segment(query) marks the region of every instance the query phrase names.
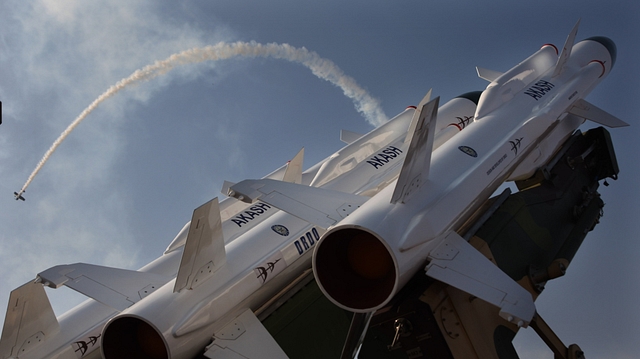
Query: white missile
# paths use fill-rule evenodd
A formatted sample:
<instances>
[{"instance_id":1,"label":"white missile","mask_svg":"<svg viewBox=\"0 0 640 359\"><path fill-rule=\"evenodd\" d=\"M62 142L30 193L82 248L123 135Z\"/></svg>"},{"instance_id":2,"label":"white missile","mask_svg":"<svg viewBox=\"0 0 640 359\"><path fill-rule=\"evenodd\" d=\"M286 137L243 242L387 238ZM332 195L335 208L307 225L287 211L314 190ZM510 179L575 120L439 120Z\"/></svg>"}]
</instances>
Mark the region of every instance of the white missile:
<instances>
[{"instance_id":1,"label":"white missile","mask_svg":"<svg viewBox=\"0 0 640 359\"><path fill-rule=\"evenodd\" d=\"M438 147L434 139L437 99L423 106L410 129L411 140L398 180L385 188L340 222L329 226L314 250L313 269L320 288L329 299L340 307L358 313L370 313L385 306L418 270L423 269L427 275L456 287L497 306L503 319L527 327L536 311L531 295L475 249L456 232L503 182L511 178L524 178L543 165L571 133L587 119L613 127L625 126L624 122L586 102L583 98L608 74L615 62L615 45L609 38L593 37L573 45L577 24L559 56L553 46L547 45L517 66L503 74L480 69L478 74L492 81L480 98L473 122L462 132ZM249 197L262 200L320 226L327 227L327 223L306 215L310 210L299 210L308 205L322 214L336 211L338 203L322 200L322 189L304 194L304 188L290 184L276 186L270 181L258 180L242 182L231 188L244 188ZM304 205L294 202L294 198L305 198Z\"/></svg>"},{"instance_id":2,"label":"white missile","mask_svg":"<svg viewBox=\"0 0 640 359\"><path fill-rule=\"evenodd\" d=\"M314 272L323 292L337 305L354 312L371 312L383 307L418 270L423 268L427 275L464 290L501 308L501 317L523 326L527 326L536 312L531 295L469 245L456 231L504 181L515 174L531 173L546 162L560 144L587 118L616 127L625 123L608 114L597 116L576 110L590 106L583 99L610 71L615 59L615 48L611 40L597 36L575 44L566 61L550 61L547 46L512 70L492 82L480 98L474 124L433 152L430 159L420 158L420 162L410 161L411 148L397 183L384 189L347 218L328 230L316 247L313 260ZM429 148L428 138L416 132L416 149ZM424 117L424 128L431 119ZM421 146L420 141L427 141L427 146ZM436 107L432 104L424 112Z\"/></svg>"},{"instance_id":3,"label":"white missile","mask_svg":"<svg viewBox=\"0 0 640 359\"><path fill-rule=\"evenodd\" d=\"M214 343L206 352L212 357L236 352L249 357L281 357L282 352L257 320L254 313L274 299L283 289L310 275L312 249L325 230L264 202L245 203L231 198L219 203L215 199L194 211L193 219L183 227L162 256L137 271L110 268L80 263L57 266L39 273L36 280L13 291L0 343L0 357L45 358L97 357L101 354L108 358L190 358L202 351L215 338ZM416 110L410 108L366 135L346 134L349 145L302 173L302 153L287 164L263 179L314 189L318 186L336 196L325 196L323 200L340 200L345 205L329 219L336 223L398 177L408 146L406 135ZM480 92L474 92L454 99L440 109L439 141L443 143L467 125L473 117ZM43 284L55 289L65 285L92 298L57 319L42 288ZM225 342L239 323L246 329L243 339L251 338L253 345L248 347L241 340ZM259 354L248 351L260 342ZM226 191L237 186L225 184Z\"/></svg>"}]
</instances>

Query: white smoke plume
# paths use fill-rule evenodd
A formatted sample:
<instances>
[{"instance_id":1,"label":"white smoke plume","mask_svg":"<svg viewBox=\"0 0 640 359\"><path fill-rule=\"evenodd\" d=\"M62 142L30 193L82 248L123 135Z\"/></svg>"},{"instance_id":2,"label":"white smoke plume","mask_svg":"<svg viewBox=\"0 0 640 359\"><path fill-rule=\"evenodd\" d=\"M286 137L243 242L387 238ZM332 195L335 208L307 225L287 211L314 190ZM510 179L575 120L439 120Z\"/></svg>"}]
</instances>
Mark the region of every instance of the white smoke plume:
<instances>
[{"instance_id":1,"label":"white smoke plume","mask_svg":"<svg viewBox=\"0 0 640 359\"><path fill-rule=\"evenodd\" d=\"M372 125L377 126L383 123L388 119L377 100L373 98L352 78L346 75L336 64L329 60L321 57L316 53L305 48L297 48L287 44L280 44L274 43L262 44L251 42L219 43L215 45L201 48L195 48L171 55L166 59L144 67L136 71L128 77L121 80L111 87L92 102L62 133L54 142L38 164L23 186L20 193L24 192L55 150L76 127L101 103L129 85L149 80L166 73L177 66L196 63L229 59L235 57L268 57L278 59L282 59L301 64L310 69L314 75L331 83L342 89L345 96L352 99L356 108Z\"/></svg>"}]
</instances>

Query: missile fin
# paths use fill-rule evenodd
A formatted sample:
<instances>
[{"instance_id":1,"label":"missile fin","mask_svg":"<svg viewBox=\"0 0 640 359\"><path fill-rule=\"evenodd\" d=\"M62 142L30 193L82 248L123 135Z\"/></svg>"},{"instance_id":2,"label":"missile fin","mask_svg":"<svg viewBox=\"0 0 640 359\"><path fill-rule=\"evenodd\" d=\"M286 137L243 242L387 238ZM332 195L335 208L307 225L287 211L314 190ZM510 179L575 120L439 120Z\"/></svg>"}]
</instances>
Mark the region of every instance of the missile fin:
<instances>
[{"instance_id":1,"label":"missile fin","mask_svg":"<svg viewBox=\"0 0 640 359\"><path fill-rule=\"evenodd\" d=\"M153 273L100 266L83 263L54 266L38 274L36 280L51 288L55 289L64 285L101 303L120 311L124 310L137 302L169 281L169 277Z\"/></svg>"},{"instance_id":2,"label":"missile fin","mask_svg":"<svg viewBox=\"0 0 640 359\"><path fill-rule=\"evenodd\" d=\"M247 309L223 328L215 333L213 337L213 341L206 349L204 356L208 358L225 359L281 359L288 358L284 352L251 310Z\"/></svg>"},{"instance_id":3,"label":"missile fin","mask_svg":"<svg viewBox=\"0 0 640 359\"><path fill-rule=\"evenodd\" d=\"M174 251L183 246L186 242L187 237L190 225L191 222L187 222L183 227L178 234L166 249L163 254L164 255L165 255Z\"/></svg>"},{"instance_id":4,"label":"missile fin","mask_svg":"<svg viewBox=\"0 0 640 359\"><path fill-rule=\"evenodd\" d=\"M475 296L500 308L500 316L509 321L525 327L529 324L535 314L536 309L531 294L511 278L455 232L451 232L443 240L428 256L430 262L425 269L427 275Z\"/></svg>"},{"instance_id":5,"label":"missile fin","mask_svg":"<svg viewBox=\"0 0 640 359\"><path fill-rule=\"evenodd\" d=\"M479 77L487 81L492 82L498 78L504 73L497 71L483 68L479 67L476 67L476 69L478 76Z\"/></svg>"},{"instance_id":6,"label":"missile fin","mask_svg":"<svg viewBox=\"0 0 640 359\"><path fill-rule=\"evenodd\" d=\"M415 116L410 128L414 131L408 133L407 137L411 136L410 142L402 169L392 196L391 203L405 203L416 190L427 180L433 148L435 127L438 107L439 103L439 97L438 97L422 106L418 116ZM430 96L430 91L426 96Z\"/></svg>"},{"instance_id":7,"label":"missile fin","mask_svg":"<svg viewBox=\"0 0 640 359\"><path fill-rule=\"evenodd\" d=\"M59 331L59 325L48 298L42 284L31 281L13 290L10 294L9 301L0 342L0 357L5 358L23 356L23 351L27 352L29 346L34 346L43 343L49 338Z\"/></svg>"},{"instance_id":8,"label":"missile fin","mask_svg":"<svg viewBox=\"0 0 640 359\"><path fill-rule=\"evenodd\" d=\"M300 184L302 181L302 169L304 154L304 148L302 148L296 155L293 159L288 162L287 165L286 170L283 177L283 182L295 183Z\"/></svg>"},{"instance_id":9,"label":"missile fin","mask_svg":"<svg viewBox=\"0 0 640 359\"><path fill-rule=\"evenodd\" d=\"M580 20L574 25L572 30L568 36L561 52L557 60L552 78L556 77L562 73L564 66L568 60L571 54L572 48L574 44L578 29L579 28Z\"/></svg>"},{"instance_id":10,"label":"missile fin","mask_svg":"<svg viewBox=\"0 0 640 359\"><path fill-rule=\"evenodd\" d=\"M350 144L354 142L363 136L363 134L358 133L342 129L340 135L340 140L346 144Z\"/></svg>"},{"instance_id":11,"label":"missile fin","mask_svg":"<svg viewBox=\"0 0 640 359\"><path fill-rule=\"evenodd\" d=\"M335 224L366 202L369 198L343 192L297 184L267 179L259 180L244 180L231 187L231 196L250 203L258 199L308 222L315 224L324 229Z\"/></svg>"},{"instance_id":12,"label":"missile fin","mask_svg":"<svg viewBox=\"0 0 640 359\"><path fill-rule=\"evenodd\" d=\"M221 193L225 195L228 195L228 189L236 183L228 181L225 180L221 189Z\"/></svg>"},{"instance_id":13,"label":"missile fin","mask_svg":"<svg viewBox=\"0 0 640 359\"><path fill-rule=\"evenodd\" d=\"M603 110L592 104L588 102L583 99L580 99L570 108L569 113L592 121L606 126L612 128L629 126L629 124Z\"/></svg>"},{"instance_id":14,"label":"missile fin","mask_svg":"<svg viewBox=\"0 0 640 359\"><path fill-rule=\"evenodd\" d=\"M430 101L432 93L432 89L431 88L417 106L411 121L407 135L404 142L409 144L413 136L414 132L424 106L426 104Z\"/></svg>"},{"instance_id":15,"label":"missile fin","mask_svg":"<svg viewBox=\"0 0 640 359\"><path fill-rule=\"evenodd\" d=\"M222 225L218 199L217 197L195 209L193 215L174 288L175 293L185 288L192 289L198 286L208 278L226 262L226 255L224 245L224 238L222 230Z\"/></svg>"},{"instance_id":16,"label":"missile fin","mask_svg":"<svg viewBox=\"0 0 640 359\"><path fill-rule=\"evenodd\" d=\"M228 198L218 203L220 212L221 220L223 222L227 220L236 215L243 210L248 207L247 203L238 200L234 198ZM225 195L225 196L229 196L229 190L236 183L225 180L221 189L221 193ZM278 177L281 179L285 171ZM284 168L287 166L283 166L283 170Z\"/></svg>"}]
</instances>

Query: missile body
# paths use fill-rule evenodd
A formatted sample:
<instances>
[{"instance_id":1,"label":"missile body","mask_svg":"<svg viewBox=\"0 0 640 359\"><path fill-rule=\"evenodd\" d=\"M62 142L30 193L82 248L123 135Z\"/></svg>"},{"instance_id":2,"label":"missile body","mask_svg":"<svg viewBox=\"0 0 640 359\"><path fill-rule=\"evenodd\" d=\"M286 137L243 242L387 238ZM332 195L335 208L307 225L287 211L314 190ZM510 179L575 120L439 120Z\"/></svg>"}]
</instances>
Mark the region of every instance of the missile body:
<instances>
[{"instance_id":1,"label":"missile body","mask_svg":"<svg viewBox=\"0 0 640 359\"><path fill-rule=\"evenodd\" d=\"M173 291L175 281L171 281L142 300L113 317L106 325L102 333L101 349L105 358L191 358L199 352L211 341L212 335L219 332L247 308L256 311L279 291L311 267L312 250L325 230L284 211L277 211L269 217L256 224L225 245L226 263L203 284L192 290ZM390 121L355 141L309 170L302 177L302 183L345 194L358 194L359 200L366 201L366 194L374 195L397 176L407 150L406 134L415 110L408 109ZM457 123L460 118L472 118L480 92L461 98L456 98L441 108L441 129L447 128L450 123ZM454 134L450 132L440 139L443 143ZM181 243L180 234L174 242Z\"/></svg>"},{"instance_id":2,"label":"missile body","mask_svg":"<svg viewBox=\"0 0 640 359\"><path fill-rule=\"evenodd\" d=\"M490 84L480 98L474 123L433 152L427 179L402 202L391 203L395 184L388 186L344 220L326 232L316 247L313 259L314 273L321 289L332 302L345 309L361 313L372 312L384 306L421 267L437 279L444 280L482 298L501 306L504 318L526 326L536 311L530 296L510 284L508 279L483 278L470 283L467 279L482 276L481 272L491 267L473 268L475 258L457 262L470 268L437 267L445 260L453 261L468 253L462 239L455 233L494 191L517 170L522 176L543 165L554 150L585 120L571 114L571 108L589 93L610 70L615 58L615 48L610 39L592 38L576 44L567 60L558 62L554 68L553 48L547 46ZM486 279L489 288L497 280L496 287L504 286L511 288L492 301L493 291L486 295L477 286Z\"/></svg>"}]
</instances>

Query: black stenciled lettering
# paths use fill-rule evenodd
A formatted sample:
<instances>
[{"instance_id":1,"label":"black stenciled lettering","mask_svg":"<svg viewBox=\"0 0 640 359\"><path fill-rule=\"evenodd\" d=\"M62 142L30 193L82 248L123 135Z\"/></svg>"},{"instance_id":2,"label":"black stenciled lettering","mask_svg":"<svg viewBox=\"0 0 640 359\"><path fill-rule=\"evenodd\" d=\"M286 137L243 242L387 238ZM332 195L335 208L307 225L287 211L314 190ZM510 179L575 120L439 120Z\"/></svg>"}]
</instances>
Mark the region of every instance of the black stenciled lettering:
<instances>
[{"instance_id":1,"label":"black stenciled lettering","mask_svg":"<svg viewBox=\"0 0 640 359\"><path fill-rule=\"evenodd\" d=\"M400 154L404 152L398 148L393 146L389 146L388 149L392 151L393 151L399 155Z\"/></svg>"},{"instance_id":2,"label":"black stenciled lettering","mask_svg":"<svg viewBox=\"0 0 640 359\"><path fill-rule=\"evenodd\" d=\"M386 149L382 152L385 154L391 157L392 158L394 158L398 156L398 154L394 152L395 151L389 149Z\"/></svg>"},{"instance_id":3,"label":"black stenciled lettering","mask_svg":"<svg viewBox=\"0 0 640 359\"><path fill-rule=\"evenodd\" d=\"M529 89L525 91L524 94L528 95L535 99L537 102L537 100L542 97L540 96L534 92Z\"/></svg>"},{"instance_id":4,"label":"black stenciled lettering","mask_svg":"<svg viewBox=\"0 0 640 359\"><path fill-rule=\"evenodd\" d=\"M269 205L264 203L257 203L251 207L243 213L237 215L231 219L234 223L240 227L245 224L257 217L261 214L265 213L268 209L273 208Z\"/></svg>"},{"instance_id":5,"label":"black stenciled lettering","mask_svg":"<svg viewBox=\"0 0 640 359\"><path fill-rule=\"evenodd\" d=\"M399 156L403 151L398 148L393 146L389 146L376 155L370 158L367 162L373 166L377 169L382 166Z\"/></svg>"},{"instance_id":6,"label":"black stenciled lettering","mask_svg":"<svg viewBox=\"0 0 640 359\"><path fill-rule=\"evenodd\" d=\"M263 214L265 212L262 208L255 206L253 207L251 207L250 210L253 211L258 214Z\"/></svg>"},{"instance_id":7,"label":"black stenciled lettering","mask_svg":"<svg viewBox=\"0 0 640 359\"><path fill-rule=\"evenodd\" d=\"M242 225L247 223L247 222L240 219L234 218L230 219L237 225L239 226L237 227L241 227Z\"/></svg>"},{"instance_id":8,"label":"black stenciled lettering","mask_svg":"<svg viewBox=\"0 0 640 359\"><path fill-rule=\"evenodd\" d=\"M311 231L307 232L297 240L294 243L295 246L300 256L316 244L320 237L318 230L314 227Z\"/></svg>"},{"instance_id":9,"label":"black stenciled lettering","mask_svg":"<svg viewBox=\"0 0 640 359\"><path fill-rule=\"evenodd\" d=\"M379 167L383 166L383 164L373 161L369 160L366 162L370 164L376 169Z\"/></svg>"},{"instance_id":10,"label":"black stenciled lettering","mask_svg":"<svg viewBox=\"0 0 640 359\"><path fill-rule=\"evenodd\" d=\"M552 89L552 88L556 86L549 82L544 80L540 80L526 90L525 89L524 94L528 95L535 99L536 101L541 98Z\"/></svg>"},{"instance_id":11,"label":"black stenciled lettering","mask_svg":"<svg viewBox=\"0 0 640 359\"><path fill-rule=\"evenodd\" d=\"M266 211L268 209L272 208L271 206L265 203L258 203L254 205L254 207L258 207L261 208Z\"/></svg>"},{"instance_id":12,"label":"black stenciled lettering","mask_svg":"<svg viewBox=\"0 0 640 359\"><path fill-rule=\"evenodd\" d=\"M385 163L385 164L389 162L388 157L389 156L382 157L381 154L377 154L379 155L374 156L373 160L374 159L380 162ZM378 157L379 156L381 157ZM386 157L388 158L385 158Z\"/></svg>"},{"instance_id":13,"label":"black stenciled lettering","mask_svg":"<svg viewBox=\"0 0 640 359\"><path fill-rule=\"evenodd\" d=\"M388 164L389 160L393 159L395 157L392 157L384 153L380 153L379 156L385 160Z\"/></svg>"},{"instance_id":14,"label":"black stenciled lettering","mask_svg":"<svg viewBox=\"0 0 640 359\"><path fill-rule=\"evenodd\" d=\"M306 240L305 236L301 236L303 237L299 237L301 238L299 239L302 244L303 245L305 250L308 250L309 249L309 245L306 241Z\"/></svg>"}]
</instances>

